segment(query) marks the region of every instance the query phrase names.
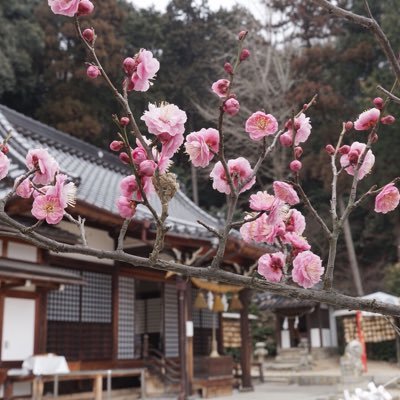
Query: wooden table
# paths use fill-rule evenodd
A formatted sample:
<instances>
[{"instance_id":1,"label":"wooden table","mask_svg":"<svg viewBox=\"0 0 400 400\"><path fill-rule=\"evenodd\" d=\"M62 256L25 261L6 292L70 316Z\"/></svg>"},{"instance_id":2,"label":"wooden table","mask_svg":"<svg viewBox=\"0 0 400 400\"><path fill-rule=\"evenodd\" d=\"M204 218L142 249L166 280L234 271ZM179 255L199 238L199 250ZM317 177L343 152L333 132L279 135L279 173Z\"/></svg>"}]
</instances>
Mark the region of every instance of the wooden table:
<instances>
[{"instance_id":1,"label":"wooden table","mask_svg":"<svg viewBox=\"0 0 400 400\"><path fill-rule=\"evenodd\" d=\"M44 382L54 382L53 391L53 398L58 398L59 381L84 380L93 380L93 400L103 400L103 393L102 386L103 378L107 378L106 400L112 399L112 388L111 383L113 377L120 377L139 376L141 383L141 399L145 398L145 368L136 368L134 369L120 369L98 370L90 370L74 371L66 373L43 375L13 376L8 376L5 382L4 400L13 400L13 389L12 387L14 382L31 381L32 383L32 400L42 400L43 396Z\"/></svg>"}]
</instances>

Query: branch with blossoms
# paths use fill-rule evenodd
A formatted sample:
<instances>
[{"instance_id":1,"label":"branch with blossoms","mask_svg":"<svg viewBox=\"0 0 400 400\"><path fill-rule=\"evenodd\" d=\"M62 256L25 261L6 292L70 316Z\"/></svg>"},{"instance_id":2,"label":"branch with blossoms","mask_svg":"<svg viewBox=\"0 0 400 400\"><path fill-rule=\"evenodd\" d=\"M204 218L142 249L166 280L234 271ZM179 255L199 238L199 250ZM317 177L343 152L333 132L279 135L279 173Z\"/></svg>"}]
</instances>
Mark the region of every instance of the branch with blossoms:
<instances>
[{"instance_id":1,"label":"branch with blossoms","mask_svg":"<svg viewBox=\"0 0 400 400\"><path fill-rule=\"evenodd\" d=\"M120 196L117 201L118 211L123 220L115 251L103 251L87 246L83 218L74 219L66 210L75 204L76 187L60 169L56 160L44 149L30 149L26 157L27 172L16 180L13 188L0 202L0 221L18 231L9 234L55 252L76 253L125 262L133 265L177 272L184 275L212 279L297 298L322 302L345 308L365 310L400 316L400 309L392 305L342 295L333 290L337 243L345 221L354 209L370 196L375 196L375 212L386 213L394 210L400 202L397 177L381 188L374 187L359 195L359 182L372 172L375 160L372 149L378 138L378 130L395 122L395 118L385 113L386 105L394 96L388 95L386 99L376 98L371 109L364 112L353 122L343 123L336 144L325 147L332 170L330 221L324 220L303 189L301 179L302 164L301 159L312 130L311 119L305 114L316 101L316 95L288 120L280 123L273 115L262 110L257 110L249 116L243 128L249 140L259 146L259 156L253 168L248 160L240 156L234 159L226 159L225 146L228 135L224 130L224 119L233 118L240 112L239 96L234 91L242 63L251 58L251 53L244 47L247 31L239 32L237 55L223 65L226 76L212 83L211 90L220 100L215 127L205 128L185 135L186 113L175 105L164 102L150 105L140 118L148 129L146 135L141 132L135 114L129 105L129 96L134 92L146 92L153 84L161 64L146 48L120 62L126 76L120 89L110 79L96 54L96 35L93 28L81 29L82 17L90 14L95 6L88 0L48 0L53 13L74 18L77 32L88 51L90 59L86 72L89 79L104 79L121 106L121 115L113 117L118 129L117 137L110 145L110 149L118 154L121 162L127 166L129 174L120 181ZM173 157L183 145L193 167L202 168L213 166L210 175L213 189L226 195L228 205L224 224L217 228L198 222L219 240L217 248L208 266L194 266L176 262L164 262L160 258L168 228L168 213L169 203L178 189L177 177L169 172ZM254 187L259 169L277 146L288 148L293 158L288 167L290 180L272 182L272 192L260 191L249 196L249 210L242 219L234 221L238 200ZM274 250L262 255L257 262L258 276L245 276L225 271L222 267L228 241L234 228L239 228L243 241ZM138 203L147 208L153 217L157 230L153 249L148 259L126 254L123 248L124 238L136 212ZM325 263L312 249L305 235L306 217L295 207L302 201L320 225L328 241L329 255ZM40 234L36 229L41 223L58 224L64 217L79 227L83 245L71 245L55 241ZM5 212L7 202L14 196L32 200L31 214L39 221L28 229ZM353 177L348 193L348 203L341 215L337 208L337 183L343 173ZM7 156L9 137L0 148L0 179L7 177L10 161ZM352 130L366 133L364 141L352 141ZM149 200L155 194L161 203L161 212L157 212ZM320 291L313 288L322 280L324 288Z\"/></svg>"}]
</instances>

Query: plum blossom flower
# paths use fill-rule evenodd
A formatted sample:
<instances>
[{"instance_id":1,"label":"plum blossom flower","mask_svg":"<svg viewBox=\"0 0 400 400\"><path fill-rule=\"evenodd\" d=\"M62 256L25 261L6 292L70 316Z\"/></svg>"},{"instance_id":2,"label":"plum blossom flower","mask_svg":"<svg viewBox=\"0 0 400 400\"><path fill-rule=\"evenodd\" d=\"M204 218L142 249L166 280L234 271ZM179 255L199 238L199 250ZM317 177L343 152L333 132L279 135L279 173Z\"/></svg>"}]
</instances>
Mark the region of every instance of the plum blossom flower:
<instances>
[{"instance_id":1,"label":"plum blossom flower","mask_svg":"<svg viewBox=\"0 0 400 400\"><path fill-rule=\"evenodd\" d=\"M399 191L397 187L395 187L394 183L388 183L376 197L375 202L375 207L374 211L379 213L383 213L385 214L389 212L394 210L399 204L400 200L400 195Z\"/></svg>"},{"instance_id":2,"label":"plum blossom flower","mask_svg":"<svg viewBox=\"0 0 400 400\"><path fill-rule=\"evenodd\" d=\"M52 196L58 198L60 204L64 209L68 206L75 206L76 200L76 194L77 190L75 184L72 182L66 183L67 176L63 174L58 174L56 177L56 182L54 186L50 186L46 191L46 195Z\"/></svg>"},{"instance_id":3,"label":"plum blossom flower","mask_svg":"<svg viewBox=\"0 0 400 400\"><path fill-rule=\"evenodd\" d=\"M289 204L290 205L294 205L299 203L300 201L298 196L296 192L290 184L283 182L279 181L275 181L273 184L274 193L277 198Z\"/></svg>"},{"instance_id":4,"label":"plum blossom flower","mask_svg":"<svg viewBox=\"0 0 400 400\"><path fill-rule=\"evenodd\" d=\"M122 179L120 183L120 191L122 195L122 196L126 197L131 198L134 192L138 190L138 184L136 180L135 176L131 175Z\"/></svg>"},{"instance_id":5,"label":"plum blossom flower","mask_svg":"<svg viewBox=\"0 0 400 400\"><path fill-rule=\"evenodd\" d=\"M282 278L284 264L285 266L286 259L285 255L281 252L278 252L270 254L265 254L259 258L258 263L258 273L263 276L264 276L267 281L272 282L280 282Z\"/></svg>"},{"instance_id":6,"label":"plum blossom flower","mask_svg":"<svg viewBox=\"0 0 400 400\"><path fill-rule=\"evenodd\" d=\"M77 13L80 1L81 0L48 0L48 4L54 14L64 15L65 16L72 17Z\"/></svg>"},{"instance_id":7,"label":"plum blossom flower","mask_svg":"<svg viewBox=\"0 0 400 400\"><path fill-rule=\"evenodd\" d=\"M295 232L288 232L284 235L283 240L283 242L286 243L290 244L292 246L292 250L294 254L297 254L304 251L312 249L310 245L304 237L299 234Z\"/></svg>"},{"instance_id":8,"label":"plum blossom flower","mask_svg":"<svg viewBox=\"0 0 400 400\"><path fill-rule=\"evenodd\" d=\"M340 164L346 171L350 175L354 175L356 166L357 166L360 157L365 150L366 144L358 142L354 142L350 147L348 154L343 154L340 159ZM375 162L375 157L370 149L366 154L363 162L359 169L358 174L358 179L360 180L364 178L371 170Z\"/></svg>"},{"instance_id":9,"label":"plum blossom flower","mask_svg":"<svg viewBox=\"0 0 400 400\"><path fill-rule=\"evenodd\" d=\"M285 220L286 232L293 232L301 236L304 231L306 226L305 217L299 211L295 209L291 209L288 213Z\"/></svg>"},{"instance_id":10,"label":"plum blossom flower","mask_svg":"<svg viewBox=\"0 0 400 400\"><path fill-rule=\"evenodd\" d=\"M247 120L245 125L245 129L247 133L249 133L251 139L257 141L261 140L265 136L273 135L278 129L278 123L275 117L270 114L266 114L261 111L257 111L250 116Z\"/></svg>"},{"instance_id":11,"label":"plum blossom flower","mask_svg":"<svg viewBox=\"0 0 400 400\"><path fill-rule=\"evenodd\" d=\"M152 160L146 160L142 162L141 162L139 166L139 171L140 175L149 177L153 176L157 168L157 164Z\"/></svg>"},{"instance_id":12,"label":"plum blossom flower","mask_svg":"<svg viewBox=\"0 0 400 400\"><path fill-rule=\"evenodd\" d=\"M6 155L2 152L0 152L0 180L4 179L7 175L9 170L10 162L10 161Z\"/></svg>"},{"instance_id":13,"label":"plum blossom flower","mask_svg":"<svg viewBox=\"0 0 400 400\"><path fill-rule=\"evenodd\" d=\"M187 119L186 113L173 104L163 103L158 107L154 104L149 103L149 110L145 112L141 118L145 123L149 132L157 136L167 133L169 136L182 135L185 129L184 125Z\"/></svg>"},{"instance_id":14,"label":"plum blossom flower","mask_svg":"<svg viewBox=\"0 0 400 400\"><path fill-rule=\"evenodd\" d=\"M238 101L234 98L230 98L224 102L223 109L227 114L231 116L235 116L238 113L240 109L240 105Z\"/></svg>"},{"instance_id":15,"label":"plum blossom flower","mask_svg":"<svg viewBox=\"0 0 400 400\"><path fill-rule=\"evenodd\" d=\"M234 187L237 188L251 177L253 171L248 160L243 157L240 157L236 159L232 159L227 162L229 173L231 177ZM224 168L220 160L214 167L209 176L213 179L213 188L217 190L222 193L231 194L231 189ZM255 181L255 177L252 177L249 182L248 182L241 188L240 193L241 193L249 189L254 185Z\"/></svg>"},{"instance_id":16,"label":"plum blossom flower","mask_svg":"<svg viewBox=\"0 0 400 400\"><path fill-rule=\"evenodd\" d=\"M376 108L372 108L372 109L367 110L360 114L358 118L354 123L354 129L361 131L364 130L368 130L375 126L379 120L380 114L380 110Z\"/></svg>"},{"instance_id":17,"label":"plum blossom flower","mask_svg":"<svg viewBox=\"0 0 400 400\"><path fill-rule=\"evenodd\" d=\"M133 217L136 211L136 205L135 201L129 199L129 198L122 196L120 196L117 201L117 205L118 211L121 217L125 219L129 219Z\"/></svg>"},{"instance_id":18,"label":"plum blossom flower","mask_svg":"<svg viewBox=\"0 0 400 400\"><path fill-rule=\"evenodd\" d=\"M309 137L311 133L311 129L312 127L310 123L310 118L308 117L303 113L301 113L298 117L294 119L295 131L296 129L294 142L297 147L300 143L306 142ZM293 137L293 128L291 127L281 136L286 135L283 137Z\"/></svg>"},{"instance_id":19,"label":"plum blossom flower","mask_svg":"<svg viewBox=\"0 0 400 400\"><path fill-rule=\"evenodd\" d=\"M158 60L154 58L152 52L144 49L141 49L139 53L136 54L134 58L129 58L125 59L124 64L124 68L126 73L131 76L127 82L127 89L132 90L144 92L147 91L152 83L149 81L154 78L160 67L160 64Z\"/></svg>"},{"instance_id":20,"label":"plum blossom flower","mask_svg":"<svg viewBox=\"0 0 400 400\"><path fill-rule=\"evenodd\" d=\"M226 97L230 84L230 81L226 79L220 79L212 84L212 91L220 97L222 97L220 98Z\"/></svg>"},{"instance_id":21,"label":"plum blossom flower","mask_svg":"<svg viewBox=\"0 0 400 400\"><path fill-rule=\"evenodd\" d=\"M17 186L16 193L19 196L23 198L30 198L33 192L33 186L29 178L26 178ZM22 178L20 177L19 177L15 180L17 181Z\"/></svg>"},{"instance_id":22,"label":"plum blossom flower","mask_svg":"<svg viewBox=\"0 0 400 400\"><path fill-rule=\"evenodd\" d=\"M292 279L301 286L305 288L310 288L320 281L321 276L325 270L322 266L322 260L316 255L310 251L305 251L298 254L293 261Z\"/></svg>"},{"instance_id":23,"label":"plum blossom flower","mask_svg":"<svg viewBox=\"0 0 400 400\"><path fill-rule=\"evenodd\" d=\"M275 224L269 223L267 214L263 214L254 221L248 222L242 225L240 232L244 241L250 243L252 242L273 244L277 236L282 233L282 230L284 230L284 226L283 222ZM250 214L247 218L253 217L255 215Z\"/></svg>"},{"instance_id":24,"label":"plum blossom flower","mask_svg":"<svg viewBox=\"0 0 400 400\"><path fill-rule=\"evenodd\" d=\"M217 130L213 128L204 129L204 128L197 132L193 132L188 135L187 134L185 146L186 152L189 156L190 160L195 167L201 167L203 168L207 166L214 156L214 153L218 153L219 147L219 134Z\"/></svg>"},{"instance_id":25,"label":"plum blossom flower","mask_svg":"<svg viewBox=\"0 0 400 400\"><path fill-rule=\"evenodd\" d=\"M257 193L250 196L250 208L255 211L270 211L272 206L275 199L275 197L274 196L269 194L265 191L258 191Z\"/></svg>"},{"instance_id":26,"label":"plum blossom flower","mask_svg":"<svg viewBox=\"0 0 400 400\"><path fill-rule=\"evenodd\" d=\"M169 135L171 134L165 133L164 133L158 136L158 138L162 144L161 155L163 157L171 158L179 149L183 143L184 142L184 138L183 134L178 134L174 136Z\"/></svg>"},{"instance_id":27,"label":"plum blossom flower","mask_svg":"<svg viewBox=\"0 0 400 400\"><path fill-rule=\"evenodd\" d=\"M39 195L34 199L31 212L33 216L39 220L45 220L49 224L58 224L62 220L64 213L64 208L60 202L60 198L50 195L46 194L44 195Z\"/></svg>"},{"instance_id":28,"label":"plum blossom flower","mask_svg":"<svg viewBox=\"0 0 400 400\"><path fill-rule=\"evenodd\" d=\"M26 163L27 167L31 170L35 169L36 171L32 181L37 184L47 185L53 181L55 175L59 170L58 164L52 156L50 156L47 149L37 149L29 150L26 159Z\"/></svg>"}]
</instances>

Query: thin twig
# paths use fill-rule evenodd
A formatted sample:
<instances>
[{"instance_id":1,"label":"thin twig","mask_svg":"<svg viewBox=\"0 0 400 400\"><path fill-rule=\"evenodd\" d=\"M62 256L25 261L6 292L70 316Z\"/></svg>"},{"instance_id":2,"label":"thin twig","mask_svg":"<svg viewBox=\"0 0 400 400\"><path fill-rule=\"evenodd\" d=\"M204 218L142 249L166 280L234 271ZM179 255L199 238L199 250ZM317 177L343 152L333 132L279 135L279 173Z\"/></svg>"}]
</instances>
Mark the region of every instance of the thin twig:
<instances>
[{"instance_id":1,"label":"thin twig","mask_svg":"<svg viewBox=\"0 0 400 400\"><path fill-rule=\"evenodd\" d=\"M400 104L400 98L396 96L392 93L381 86L379 84L376 88L382 92L394 102L398 104Z\"/></svg>"},{"instance_id":2,"label":"thin twig","mask_svg":"<svg viewBox=\"0 0 400 400\"><path fill-rule=\"evenodd\" d=\"M214 235L220 239L222 238L222 235L215 229L211 227L205 223L200 220L196 220L198 221L196 222L205 228Z\"/></svg>"},{"instance_id":3,"label":"thin twig","mask_svg":"<svg viewBox=\"0 0 400 400\"><path fill-rule=\"evenodd\" d=\"M117 247L117 251L123 251L124 247L124 239L126 235L127 230L130 222L131 222L131 219L125 219L120 230L118 238Z\"/></svg>"}]
</instances>

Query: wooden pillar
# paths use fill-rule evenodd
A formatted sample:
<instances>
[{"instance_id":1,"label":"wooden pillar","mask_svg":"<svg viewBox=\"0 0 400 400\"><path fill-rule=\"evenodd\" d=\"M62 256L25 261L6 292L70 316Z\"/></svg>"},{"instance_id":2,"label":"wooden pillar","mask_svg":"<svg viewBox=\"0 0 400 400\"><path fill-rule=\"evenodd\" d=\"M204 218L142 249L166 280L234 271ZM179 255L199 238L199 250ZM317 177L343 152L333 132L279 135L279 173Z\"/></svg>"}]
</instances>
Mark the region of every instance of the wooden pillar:
<instances>
[{"instance_id":1,"label":"wooden pillar","mask_svg":"<svg viewBox=\"0 0 400 400\"><path fill-rule=\"evenodd\" d=\"M323 346L323 337L322 326L321 311L320 304L318 304L318 324L319 328L320 344L321 349Z\"/></svg>"},{"instance_id":2,"label":"wooden pillar","mask_svg":"<svg viewBox=\"0 0 400 400\"><path fill-rule=\"evenodd\" d=\"M254 390L251 379L251 369L252 347L250 332L249 317L248 319L249 308L252 292L250 289L244 289L239 292L240 300L243 306L242 310L240 312L240 321L241 343L242 343L241 350L241 359L242 381L242 386L241 390L246 391L250 391Z\"/></svg>"},{"instance_id":3,"label":"wooden pillar","mask_svg":"<svg viewBox=\"0 0 400 400\"><path fill-rule=\"evenodd\" d=\"M181 384L180 391L178 399L182 400L186 399L189 395L189 388L187 370L186 364L187 362L186 334L187 308L186 294L187 284L182 278L178 277L177 280L178 297L179 329L179 353L180 357L181 377Z\"/></svg>"},{"instance_id":4,"label":"wooden pillar","mask_svg":"<svg viewBox=\"0 0 400 400\"><path fill-rule=\"evenodd\" d=\"M186 366L188 385L188 393L192 396L192 390L194 374L194 365L193 342L193 335L191 337L186 336ZM194 335L193 321L192 314L193 316L192 293L192 286L190 280L186 287L186 298L187 312L187 316L186 320L192 324L192 330Z\"/></svg>"},{"instance_id":5,"label":"wooden pillar","mask_svg":"<svg viewBox=\"0 0 400 400\"><path fill-rule=\"evenodd\" d=\"M279 314L278 313L274 313L275 317L275 333L277 348L277 352L279 355L279 350L280 350L282 345L281 342L281 318Z\"/></svg>"}]
</instances>

